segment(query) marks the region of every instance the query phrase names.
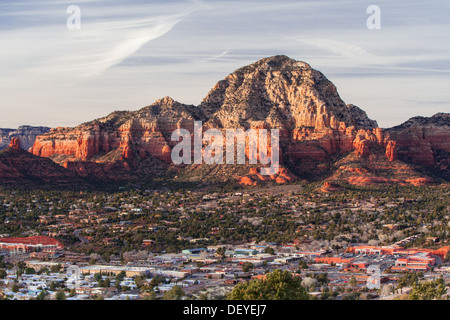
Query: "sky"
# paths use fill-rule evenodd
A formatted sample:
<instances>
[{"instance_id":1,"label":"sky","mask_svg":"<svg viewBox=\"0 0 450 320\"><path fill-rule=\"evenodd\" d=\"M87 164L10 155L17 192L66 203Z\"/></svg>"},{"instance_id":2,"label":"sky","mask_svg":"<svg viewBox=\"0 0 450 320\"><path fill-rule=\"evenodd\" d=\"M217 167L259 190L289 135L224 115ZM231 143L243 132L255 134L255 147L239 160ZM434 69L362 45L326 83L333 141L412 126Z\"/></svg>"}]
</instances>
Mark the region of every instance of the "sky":
<instances>
[{"instance_id":1,"label":"sky","mask_svg":"<svg viewBox=\"0 0 450 320\"><path fill-rule=\"evenodd\" d=\"M431 116L438 112L450 112L450 2L440 0L382 1L378 0L340 1L293 1L205 0L173 1L113 0L49 1L0 1L0 128L15 128L23 124L55 127L72 126L104 116L116 110L137 110L165 96L169 96L182 103L198 105L216 83L235 70L265 57L282 54L307 63L321 72L336 85L339 94L345 103L358 105L383 128L400 124L413 116ZM379 29L368 28L367 21L373 19L373 11L366 11L371 4L379 7Z\"/></svg>"}]
</instances>

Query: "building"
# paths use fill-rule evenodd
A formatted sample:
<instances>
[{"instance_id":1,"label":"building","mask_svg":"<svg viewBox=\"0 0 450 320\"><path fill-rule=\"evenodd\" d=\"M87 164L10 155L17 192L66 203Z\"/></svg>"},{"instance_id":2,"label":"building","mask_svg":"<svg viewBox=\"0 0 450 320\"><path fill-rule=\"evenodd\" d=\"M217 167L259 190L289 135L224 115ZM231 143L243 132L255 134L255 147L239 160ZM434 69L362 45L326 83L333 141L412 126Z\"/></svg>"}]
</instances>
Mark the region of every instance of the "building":
<instances>
[{"instance_id":1,"label":"building","mask_svg":"<svg viewBox=\"0 0 450 320\"><path fill-rule=\"evenodd\" d=\"M105 274L112 274L116 275L123 271L124 271L127 277L140 276L144 276L149 274L149 268L139 267L114 266L104 265L93 265L91 266L84 266L79 269L82 274L94 274L98 273Z\"/></svg>"},{"instance_id":2,"label":"building","mask_svg":"<svg viewBox=\"0 0 450 320\"><path fill-rule=\"evenodd\" d=\"M341 264L350 264L352 263L354 259L352 258L346 259L339 257L316 257L314 261L317 263L323 263L332 265Z\"/></svg>"},{"instance_id":3,"label":"building","mask_svg":"<svg viewBox=\"0 0 450 320\"><path fill-rule=\"evenodd\" d=\"M45 268L48 269L50 269L59 265L62 267L64 267L65 266L61 264L56 262L43 261L33 260L27 260L29 261L25 261L25 263L27 267L35 269L37 271L38 271Z\"/></svg>"},{"instance_id":4,"label":"building","mask_svg":"<svg viewBox=\"0 0 450 320\"><path fill-rule=\"evenodd\" d=\"M234 250L234 255L245 255L249 256L252 255L256 255L258 253L257 250L253 249L238 248Z\"/></svg>"},{"instance_id":5,"label":"building","mask_svg":"<svg viewBox=\"0 0 450 320\"><path fill-rule=\"evenodd\" d=\"M188 249L182 250L182 253L187 254L198 254L202 252L207 251L207 249L205 248L196 248L192 249Z\"/></svg>"},{"instance_id":6,"label":"building","mask_svg":"<svg viewBox=\"0 0 450 320\"><path fill-rule=\"evenodd\" d=\"M395 265L390 269L393 271L421 271L425 272L429 270L433 266L436 264L436 260L433 256L432 258L430 253L423 252L419 253L410 256L402 257L396 260Z\"/></svg>"},{"instance_id":7,"label":"building","mask_svg":"<svg viewBox=\"0 0 450 320\"><path fill-rule=\"evenodd\" d=\"M346 252L358 254L368 254L387 255L391 255L399 253L403 248L404 247L394 246L380 246L382 247L374 246L356 246L354 247L348 247L346 251Z\"/></svg>"},{"instance_id":8,"label":"building","mask_svg":"<svg viewBox=\"0 0 450 320\"><path fill-rule=\"evenodd\" d=\"M12 253L20 253L36 251L44 251L42 252L50 251L54 251L50 249L61 249L65 246L58 240L50 237L44 236L32 236L34 237L18 238L0 238L0 250L6 250Z\"/></svg>"}]
</instances>

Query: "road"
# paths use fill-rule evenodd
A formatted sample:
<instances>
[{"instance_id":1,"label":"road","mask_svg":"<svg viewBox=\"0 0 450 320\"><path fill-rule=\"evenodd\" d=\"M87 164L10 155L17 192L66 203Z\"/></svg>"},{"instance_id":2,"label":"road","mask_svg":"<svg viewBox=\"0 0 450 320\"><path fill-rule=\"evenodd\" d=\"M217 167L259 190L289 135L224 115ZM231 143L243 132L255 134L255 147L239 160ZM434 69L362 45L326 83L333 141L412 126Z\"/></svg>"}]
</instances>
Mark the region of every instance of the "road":
<instances>
[{"instance_id":1,"label":"road","mask_svg":"<svg viewBox=\"0 0 450 320\"><path fill-rule=\"evenodd\" d=\"M82 243L83 244L88 244L89 242L89 240L83 237L82 238L79 234L81 230L82 231L81 229L78 229L74 231L74 236L78 238Z\"/></svg>"}]
</instances>

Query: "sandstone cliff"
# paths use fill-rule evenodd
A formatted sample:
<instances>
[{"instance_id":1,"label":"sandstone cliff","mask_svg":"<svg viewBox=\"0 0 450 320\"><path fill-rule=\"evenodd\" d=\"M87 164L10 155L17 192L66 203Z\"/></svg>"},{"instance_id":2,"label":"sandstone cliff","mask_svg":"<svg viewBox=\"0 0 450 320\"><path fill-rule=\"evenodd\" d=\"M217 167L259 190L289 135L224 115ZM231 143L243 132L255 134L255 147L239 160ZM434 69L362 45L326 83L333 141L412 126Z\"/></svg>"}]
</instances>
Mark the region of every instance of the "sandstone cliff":
<instances>
[{"instance_id":1,"label":"sandstone cliff","mask_svg":"<svg viewBox=\"0 0 450 320\"><path fill-rule=\"evenodd\" d=\"M178 179L188 176L189 181L216 179L228 180L238 179L241 183L253 185L267 181L282 183L294 181L299 177L330 176L336 170L336 178L350 179L342 175L348 162L336 165L340 160L350 157L353 162L367 163L375 159L382 163L375 176L388 176L379 169L384 166L390 172L396 172L389 163L396 168L401 166L398 159L428 165L438 165L446 168L448 161L448 119L444 115L443 124L427 124L420 119L420 125L407 124L387 130L378 128L376 121L369 119L366 113L355 105L343 103L335 86L321 73L304 62L292 60L285 56L275 56L263 59L235 71L216 84L198 106L182 104L167 97L137 111L116 111L105 117L70 128L55 128L45 134L38 136L30 151L36 156L47 157L81 177L91 177L103 180L138 179L144 174L154 176L162 172ZM273 176L264 177L259 174L259 168L244 167L246 172L229 165L190 165L174 166L171 161L171 150L177 142L171 141L171 134L176 129L186 129L193 134L194 121L203 121L203 130L214 128L221 130L237 128L263 128L280 130L280 171ZM403 177L397 181L393 176L390 182L406 181ZM192 172L198 173L196 177L192 176ZM410 142L409 135L414 136ZM414 174L414 178L422 178Z\"/></svg>"},{"instance_id":2,"label":"sandstone cliff","mask_svg":"<svg viewBox=\"0 0 450 320\"><path fill-rule=\"evenodd\" d=\"M386 130L387 135L392 139L396 141L397 147L398 158L403 161L437 168L444 171L449 169L450 159L450 113L439 113L429 118L423 117L415 117L398 126Z\"/></svg>"}]
</instances>

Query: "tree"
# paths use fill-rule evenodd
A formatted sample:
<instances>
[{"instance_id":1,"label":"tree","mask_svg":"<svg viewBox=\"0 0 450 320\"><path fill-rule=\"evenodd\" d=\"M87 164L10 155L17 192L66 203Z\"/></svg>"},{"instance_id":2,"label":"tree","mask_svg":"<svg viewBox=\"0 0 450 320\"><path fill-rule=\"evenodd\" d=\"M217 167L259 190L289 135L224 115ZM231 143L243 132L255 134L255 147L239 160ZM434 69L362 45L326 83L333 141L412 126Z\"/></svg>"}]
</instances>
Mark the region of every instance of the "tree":
<instances>
[{"instance_id":1,"label":"tree","mask_svg":"<svg viewBox=\"0 0 450 320\"><path fill-rule=\"evenodd\" d=\"M224 258L225 256L226 249L223 247L219 247L216 252L217 255L221 256L221 258Z\"/></svg>"},{"instance_id":2,"label":"tree","mask_svg":"<svg viewBox=\"0 0 450 320\"><path fill-rule=\"evenodd\" d=\"M352 276L348 283L349 285L353 287L357 285L357 281L355 277Z\"/></svg>"},{"instance_id":3,"label":"tree","mask_svg":"<svg viewBox=\"0 0 450 320\"><path fill-rule=\"evenodd\" d=\"M153 290L148 293L149 294L144 295L143 301L144 300L156 300L156 292L154 292Z\"/></svg>"},{"instance_id":4,"label":"tree","mask_svg":"<svg viewBox=\"0 0 450 320\"><path fill-rule=\"evenodd\" d=\"M432 300L441 299L444 294L446 293L446 289L445 284L443 278L440 278L435 280L422 283L419 282L414 284L411 291L409 295L409 300Z\"/></svg>"},{"instance_id":5,"label":"tree","mask_svg":"<svg viewBox=\"0 0 450 320\"><path fill-rule=\"evenodd\" d=\"M180 300L183 295L184 297L185 293L179 286L173 286L172 289L169 290L164 293L163 299L166 300Z\"/></svg>"},{"instance_id":6,"label":"tree","mask_svg":"<svg viewBox=\"0 0 450 320\"><path fill-rule=\"evenodd\" d=\"M38 272L38 274L44 274L44 273L48 275L50 271L46 268L44 267L45 268L41 268Z\"/></svg>"},{"instance_id":7,"label":"tree","mask_svg":"<svg viewBox=\"0 0 450 320\"><path fill-rule=\"evenodd\" d=\"M22 270L25 269L26 265L24 261L19 261L18 263L17 261L17 265L16 263L18 269Z\"/></svg>"},{"instance_id":8,"label":"tree","mask_svg":"<svg viewBox=\"0 0 450 320\"><path fill-rule=\"evenodd\" d=\"M62 267L61 264L56 264L58 265L53 265L50 270L53 273L59 273Z\"/></svg>"},{"instance_id":9,"label":"tree","mask_svg":"<svg viewBox=\"0 0 450 320\"><path fill-rule=\"evenodd\" d=\"M398 288L407 287L407 286L411 286L417 283L419 279L418 275L414 273L408 273L410 274L405 274L405 275L398 279Z\"/></svg>"},{"instance_id":10,"label":"tree","mask_svg":"<svg viewBox=\"0 0 450 320\"><path fill-rule=\"evenodd\" d=\"M36 296L36 300L45 300L45 299L48 294L48 292L44 290L42 291Z\"/></svg>"},{"instance_id":11,"label":"tree","mask_svg":"<svg viewBox=\"0 0 450 320\"><path fill-rule=\"evenodd\" d=\"M56 293L55 298L57 300L65 300L66 298L66 296L63 290L60 290Z\"/></svg>"},{"instance_id":12,"label":"tree","mask_svg":"<svg viewBox=\"0 0 450 320\"><path fill-rule=\"evenodd\" d=\"M31 268L29 267L25 269L25 274L35 274L36 272L34 268Z\"/></svg>"},{"instance_id":13,"label":"tree","mask_svg":"<svg viewBox=\"0 0 450 320\"><path fill-rule=\"evenodd\" d=\"M342 297L343 300L358 300L359 296L360 298L360 293L358 292L354 292L352 293L351 293Z\"/></svg>"},{"instance_id":14,"label":"tree","mask_svg":"<svg viewBox=\"0 0 450 320\"><path fill-rule=\"evenodd\" d=\"M116 281L120 283L121 282L123 281L126 276L126 272L125 271L121 271L121 272L117 274L116 279Z\"/></svg>"},{"instance_id":15,"label":"tree","mask_svg":"<svg viewBox=\"0 0 450 320\"><path fill-rule=\"evenodd\" d=\"M58 285L56 281L51 281L49 289L52 291L54 291L56 289Z\"/></svg>"},{"instance_id":16,"label":"tree","mask_svg":"<svg viewBox=\"0 0 450 320\"><path fill-rule=\"evenodd\" d=\"M274 249L273 248L268 246L268 248L267 246L264 250L265 253L271 254L269 255L274 255L275 253Z\"/></svg>"},{"instance_id":17,"label":"tree","mask_svg":"<svg viewBox=\"0 0 450 320\"><path fill-rule=\"evenodd\" d=\"M241 283L236 285L226 298L229 300L308 300L309 296L304 288L301 284L300 278L294 276L288 271L282 271L278 269L266 275L265 279L253 279L246 283Z\"/></svg>"},{"instance_id":18,"label":"tree","mask_svg":"<svg viewBox=\"0 0 450 320\"><path fill-rule=\"evenodd\" d=\"M308 269L308 265L306 261L304 260L300 260L298 265L299 267L299 269Z\"/></svg>"},{"instance_id":19,"label":"tree","mask_svg":"<svg viewBox=\"0 0 450 320\"><path fill-rule=\"evenodd\" d=\"M69 297L73 297L76 296L76 290L73 288L72 288L69 293Z\"/></svg>"},{"instance_id":20,"label":"tree","mask_svg":"<svg viewBox=\"0 0 450 320\"><path fill-rule=\"evenodd\" d=\"M137 287L140 288L143 286L144 286L145 282L143 277L141 276L136 276L134 280Z\"/></svg>"},{"instance_id":21,"label":"tree","mask_svg":"<svg viewBox=\"0 0 450 320\"><path fill-rule=\"evenodd\" d=\"M96 273L94 276L94 280L98 282L100 282L102 279L102 274L100 273Z\"/></svg>"},{"instance_id":22,"label":"tree","mask_svg":"<svg viewBox=\"0 0 450 320\"><path fill-rule=\"evenodd\" d=\"M159 285L161 283L165 281L165 280L164 276L160 275L155 275L151 280L150 282L150 286L154 287Z\"/></svg>"},{"instance_id":23,"label":"tree","mask_svg":"<svg viewBox=\"0 0 450 320\"><path fill-rule=\"evenodd\" d=\"M0 269L0 279L4 279L7 275L7 273L4 269Z\"/></svg>"},{"instance_id":24,"label":"tree","mask_svg":"<svg viewBox=\"0 0 450 320\"><path fill-rule=\"evenodd\" d=\"M109 288L111 284L110 280L111 279L107 278L103 281L102 280L103 284L102 282L102 287Z\"/></svg>"},{"instance_id":25,"label":"tree","mask_svg":"<svg viewBox=\"0 0 450 320\"><path fill-rule=\"evenodd\" d=\"M245 262L242 267L242 271L244 272L248 272L255 267L254 266L251 262Z\"/></svg>"}]
</instances>

